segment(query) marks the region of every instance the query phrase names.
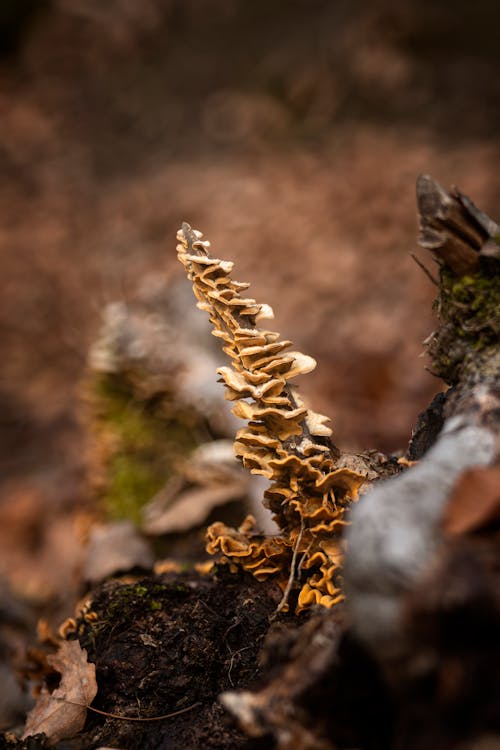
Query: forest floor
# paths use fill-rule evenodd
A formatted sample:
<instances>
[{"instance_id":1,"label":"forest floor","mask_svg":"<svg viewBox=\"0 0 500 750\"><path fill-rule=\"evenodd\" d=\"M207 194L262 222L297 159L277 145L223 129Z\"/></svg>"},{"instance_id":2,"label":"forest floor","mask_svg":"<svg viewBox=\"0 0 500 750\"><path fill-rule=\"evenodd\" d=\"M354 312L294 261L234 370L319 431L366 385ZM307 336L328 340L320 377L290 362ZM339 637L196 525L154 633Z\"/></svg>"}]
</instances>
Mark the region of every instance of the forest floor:
<instances>
[{"instance_id":1,"label":"forest floor","mask_svg":"<svg viewBox=\"0 0 500 750\"><path fill-rule=\"evenodd\" d=\"M444 184L456 183L493 217L500 200L498 127L500 108L494 24L482 24L438 5L404 2L398 10L387 4L358 3L354 13L326 2L297 2L285 17L276 4L212 3L144 2L141 7L115 0L107 11L94 3L54 1L41 12L0 60L1 145L0 222L2 382L0 386L2 477L0 481L0 581L6 586L3 627L10 647L21 651L33 635L36 616L45 615L55 624L72 613L81 590L82 532L93 509L89 496L81 387L89 347L97 333L104 304L131 297L145 277L178 278L174 236L183 219L204 232L217 255L235 261L238 279L252 282L251 295L273 306L281 334L320 363L301 387L314 408L332 417L335 441L344 449L405 450L415 420L442 384L425 371L421 342L433 329L432 300L436 290L408 254L416 249L415 177L430 171ZM232 666L239 671L255 655L262 636L257 623L253 650ZM232 633L231 654L248 647ZM183 588L174 607L196 595ZM270 594L262 610L265 616L276 604ZM229 683L226 653L219 669Z\"/></svg>"}]
</instances>

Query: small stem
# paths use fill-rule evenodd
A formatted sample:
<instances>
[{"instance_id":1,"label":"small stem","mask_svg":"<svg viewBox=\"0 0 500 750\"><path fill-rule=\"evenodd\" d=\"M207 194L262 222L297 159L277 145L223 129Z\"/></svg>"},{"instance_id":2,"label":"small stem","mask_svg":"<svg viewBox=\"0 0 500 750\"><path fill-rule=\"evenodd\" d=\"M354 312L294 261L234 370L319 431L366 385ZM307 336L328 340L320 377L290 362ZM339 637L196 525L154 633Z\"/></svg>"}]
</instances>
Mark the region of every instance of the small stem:
<instances>
[{"instance_id":1,"label":"small stem","mask_svg":"<svg viewBox=\"0 0 500 750\"><path fill-rule=\"evenodd\" d=\"M273 621L279 613L286 606L295 576L296 563L297 559L298 551L304 530L304 521L301 517L301 524L299 533L294 547L290 569L290 573L286 587L282 598L277 608L271 618Z\"/></svg>"},{"instance_id":2,"label":"small stem","mask_svg":"<svg viewBox=\"0 0 500 750\"><path fill-rule=\"evenodd\" d=\"M126 721L146 722L151 721L158 721L168 719L179 715L189 711L202 704L199 702L190 706L168 714L151 717L130 717L101 710L85 704L61 698L52 698L55 700L84 708L90 711L106 717Z\"/></svg>"},{"instance_id":3,"label":"small stem","mask_svg":"<svg viewBox=\"0 0 500 750\"><path fill-rule=\"evenodd\" d=\"M409 253L412 258L425 274L429 279L435 286L439 287L439 282L431 273L427 268L414 253Z\"/></svg>"}]
</instances>

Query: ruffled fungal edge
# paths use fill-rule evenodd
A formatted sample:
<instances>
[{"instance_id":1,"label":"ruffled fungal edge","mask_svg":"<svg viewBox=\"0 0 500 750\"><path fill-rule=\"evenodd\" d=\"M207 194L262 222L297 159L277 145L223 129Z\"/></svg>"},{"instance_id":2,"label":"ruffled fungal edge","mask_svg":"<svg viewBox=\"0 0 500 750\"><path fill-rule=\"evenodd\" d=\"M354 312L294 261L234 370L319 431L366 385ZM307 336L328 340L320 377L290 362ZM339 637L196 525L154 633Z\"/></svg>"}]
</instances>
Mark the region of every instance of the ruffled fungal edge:
<instances>
[{"instance_id":1,"label":"ruffled fungal edge","mask_svg":"<svg viewBox=\"0 0 500 750\"><path fill-rule=\"evenodd\" d=\"M178 256L192 282L198 308L208 313L213 326L213 334L222 340L223 349L231 361L231 366L220 367L217 372L226 389L225 398L234 402L233 413L248 423L238 432L234 444L235 454L251 473L263 475L272 482L263 501L272 512L281 534L271 537L258 534L253 517L249 516L237 530L216 522L207 529L207 549L209 553L222 555L223 560L251 572L260 581L274 575L284 591L292 574L299 588L297 612L316 604L330 607L343 599L339 577L342 560L341 532L346 523L345 514L367 477L348 468L336 468L339 451L330 439L332 432L327 424L328 418L307 408L290 382L292 378L312 371L316 365L315 359L299 352L289 351L291 341L281 340L278 333L257 327L258 320L272 317L272 309L240 294L250 286L230 278L234 263L211 257L208 250L210 243L202 240L202 234L184 223L178 234ZM292 559L298 561L296 569L291 572Z\"/></svg>"}]
</instances>

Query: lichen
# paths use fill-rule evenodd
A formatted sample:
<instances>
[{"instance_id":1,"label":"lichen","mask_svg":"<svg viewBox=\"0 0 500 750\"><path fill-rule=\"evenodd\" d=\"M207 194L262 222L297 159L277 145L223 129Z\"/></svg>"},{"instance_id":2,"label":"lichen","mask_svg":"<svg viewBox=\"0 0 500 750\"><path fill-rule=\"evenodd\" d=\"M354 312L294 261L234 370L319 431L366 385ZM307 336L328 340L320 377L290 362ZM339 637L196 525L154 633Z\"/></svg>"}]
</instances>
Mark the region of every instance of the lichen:
<instances>
[{"instance_id":1,"label":"lichen","mask_svg":"<svg viewBox=\"0 0 500 750\"><path fill-rule=\"evenodd\" d=\"M231 359L231 366L219 368L218 373L226 388L226 399L235 402L232 413L248 422L247 426L238 431L234 445L235 454L252 473L262 475L272 482L265 494L265 501L282 533L269 538L258 533L252 517L248 517L237 531L220 523L213 524L207 531L207 550L212 554L222 554L224 559L249 571L260 581L273 575L286 592L290 588L289 583L296 578L299 583L298 611L318 603L329 607L343 599L339 578L342 558L341 533L346 523L345 513L367 477L348 468L335 466L340 453L330 439L332 433L326 417L309 410L290 381L297 376L310 372L316 365L314 359L299 352L288 351L292 342L280 340L279 333L257 327L258 320L272 317L272 308L240 295L249 285L231 280L232 263L211 257L208 253L208 243L201 240L202 235L184 224L178 235L178 256L192 281L199 308L207 312L214 327L213 334L222 340L224 351Z\"/></svg>"}]
</instances>

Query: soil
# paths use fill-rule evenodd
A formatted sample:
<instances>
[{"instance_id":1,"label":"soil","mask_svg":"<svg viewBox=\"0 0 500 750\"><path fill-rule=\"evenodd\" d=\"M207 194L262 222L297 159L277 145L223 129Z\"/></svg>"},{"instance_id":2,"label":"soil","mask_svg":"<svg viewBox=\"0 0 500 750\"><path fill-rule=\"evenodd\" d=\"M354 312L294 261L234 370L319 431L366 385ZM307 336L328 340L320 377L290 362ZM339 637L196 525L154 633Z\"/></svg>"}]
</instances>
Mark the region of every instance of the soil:
<instances>
[{"instance_id":1,"label":"soil","mask_svg":"<svg viewBox=\"0 0 500 750\"><path fill-rule=\"evenodd\" d=\"M333 614L322 608L300 616L276 611L283 592L272 583L259 583L245 572L234 573L221 564L209 576L190 573L113 579L93 591L85 600L79 617L65 628L68 639L77 638L96 667L98 694L91 707L115 717L88 711L85 727L75 738L51 744L42 734L20 741L12 735L0 735L0 748L7 750L88 750L108 746L139 750L167 750L209 748L216 750L273 750L277 745L270 733L254 738L241 731L219 702L221 691L256 690L277 684L283 702L291 695L296 703L293 718L347 747L353 743L369 750L386 748L392 732L393 714L390 696L377 668L357 644L344 635L342 606ZM311 646L318 637L325 639L325 655L321 660L321 676L310 679L306 665L312 659ZM333 661L326 648L331 627L340 639ZM45 673L45 682L55 689L59 674ZM140 717L145 721L129 721L119 717ZM292 614L295 602L293 592L290 601Z\"/></svg>"},{"instance_id":2,"label":"soil","mask_svg":"<svg viewBox=\"0 0 500 750\"><path fill-rule=\"evenodd\" d=\"M75 739L62 741L53 746L43 739L20 742L0 738L0 747L35 748L56 747L60 750L87 750L109 745L132 750L198 748L262 750L273 746L267 739L251 740L236 727L218 701L220 691L259 686L265 670L259 656L266 634L297 620L293 616L280 613L270 631L270 620L282 596L281 590L273 584L260 584L250 575L230 573L226 566L220 566L209 577L191 573L110 580L91 594L84 606L84 614L77 619L74 633L68 632L67 638L78 637L81 646L87 650L89 661L96 664L98 695L92 706L97 710L125 717L142 717L144 722L107 717L89 711L85 728ZM153 719L167 714L173 714L171 718Z\"/></svg>"},{"instance_id":3,"label":"soil","mask_svg":"<svg viewBox=\"0 0 500 750\"><path fill-rule=\"evenodd\" d=\"M96 663L99 694L95 707L101 710L122 715L156 716L193 708L171 719L141 724L90 716L84 733L73 747L92 748L112 743L129 748L241 748L263 748L262 744L249 743L229 719L216 699L222 690L255 686L263 674L257 657L269 626L269 618L281 597L281 592L273 585L259 586L252 578L231 574L222 566L215 578L192 575L152 577L125 584L113 581L94 593L88 612L97 614L95 622L78 621L77 625L80 644L88 650L89 660Z\"/></svg>"}]
</instances>

